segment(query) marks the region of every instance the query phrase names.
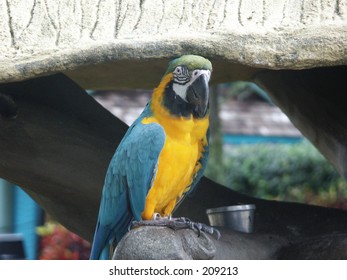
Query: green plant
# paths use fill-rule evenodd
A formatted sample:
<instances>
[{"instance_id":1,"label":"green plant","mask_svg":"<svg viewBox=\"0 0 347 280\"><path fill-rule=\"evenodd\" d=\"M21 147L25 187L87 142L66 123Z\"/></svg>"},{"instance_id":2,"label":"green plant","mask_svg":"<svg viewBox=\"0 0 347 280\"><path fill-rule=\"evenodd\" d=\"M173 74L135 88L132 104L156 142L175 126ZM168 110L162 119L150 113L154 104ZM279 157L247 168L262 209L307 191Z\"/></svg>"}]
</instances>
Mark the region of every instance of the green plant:
<instances>
[{"instance_id":1,"label":"green plant","mask_svg":"<svg viewBox=\"0 0 347 280\"><path fill-rule=\"evenodd\" d=\"M220 160L219 165L215 160L209 163L205 174L212 179L233 189L249 195L263 198L294 201L318 204L333 204L332 198L347 197L347 187L345 182L332 166L309 142L303 141L302 143L296 144L268 144L246 145L234 146L224 153L224 158ZM326 200L317 198L326 196Z\"/></svg>"}]
</instances>

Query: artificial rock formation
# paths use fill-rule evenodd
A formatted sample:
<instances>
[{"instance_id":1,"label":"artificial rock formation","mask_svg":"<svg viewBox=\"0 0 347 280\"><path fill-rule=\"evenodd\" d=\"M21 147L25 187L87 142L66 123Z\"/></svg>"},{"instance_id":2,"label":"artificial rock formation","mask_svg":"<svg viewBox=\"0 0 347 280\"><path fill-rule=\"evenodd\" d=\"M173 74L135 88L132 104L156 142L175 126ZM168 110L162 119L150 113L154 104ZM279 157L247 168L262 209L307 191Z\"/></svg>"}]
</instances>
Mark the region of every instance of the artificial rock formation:
<instances>
[{"instance_id":1,"label":"artificial rock formation","mask_svg":"<svg viewBox=\"0 0 347 280\"><path fill-rule=\"evenodd\" d=\"M232 0L201 1L185 0L164 1L160 0L88 0L59 1L51 0L2 0L0 4L0 82L15 81L56 72L63 71L85 88L144 87L154 87L165 68L167 58L175 57L185 53L196 53L212 59L215 71L214 81L228 81L238 79L249 79L253 72L260 68L271 69L298 69L346 64L347 18L347 1L325 0L320 1L310 0L291 1L285 0L274 1Z\"/></svg>"},{"instance_id":2,"label":"artificial rock formation","mask_svg":"<svg viewBox=\"0 0 347 280\"><path fill-rule=\"evenodd\" d=\"M212 83L241 80L255 81L267 90L275 102L295 124L335 166L343 176L347 174L347 119L345 95L347 89L347 40L347 0L298 1L206 0L199 1L187 0L160 1L138 0L121 1L103 0L74 1L34 0L29 1L3 0L0 5L0 176L21 186L40 204L62 223L90 241L93 234L104 176L109 162L127 127L98 104L77 85L65 76L55 72L62 72L84 88L112 88L116 87L153 88L159 81L170 59L186 53L200 54L212 60L214 68ZM336 248L344 242L347 231L347 214L343 211L290 203L266 201L241 195L204 178L194 196L185 200L177 211L177 216L187 216L196 221L207 222L205 209L240 203L256 203L255 233L254 237L246 237L230 232L224 234L229 241L253 244L246 250L232 251L233 247L226 248L227 241L214 242L209 248L216 248L213 258L235 258L240 255L244 258L314 258L315 246L311 240L319 240L324 253L318 255L322 258L347 258L342 254L334 254ZM314 254L303 255L298 249L303 247ZM124 241L132 239L133 232ZM269 244L270 237L277 242ZM179 256L188 256L179 251Z\"/></svg>"}]
</instances>

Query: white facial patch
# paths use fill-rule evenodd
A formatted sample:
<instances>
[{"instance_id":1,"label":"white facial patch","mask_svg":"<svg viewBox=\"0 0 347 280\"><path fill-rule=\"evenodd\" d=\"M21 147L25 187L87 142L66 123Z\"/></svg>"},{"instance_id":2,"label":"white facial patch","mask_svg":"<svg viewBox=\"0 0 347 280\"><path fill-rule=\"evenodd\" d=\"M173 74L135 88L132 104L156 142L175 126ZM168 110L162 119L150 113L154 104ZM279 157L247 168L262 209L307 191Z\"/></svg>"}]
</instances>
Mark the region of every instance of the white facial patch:
<instances>
[{"instance_id":1,"label":"white facial patch","mask_svg":"<svg viewBox=\"0 0 347 280\"><path fill-rule=\"evenodd\" d=\"M191 75L191 80L187 83L183 85L182 84L174 83L173 84L173 89L175 93L181 97L184 101L188 102L186 98L187 94L187 89L198 77L205 74L209 82L211 76L211 72L208 70L194 70Z\"/></svg>"}]
</instances>

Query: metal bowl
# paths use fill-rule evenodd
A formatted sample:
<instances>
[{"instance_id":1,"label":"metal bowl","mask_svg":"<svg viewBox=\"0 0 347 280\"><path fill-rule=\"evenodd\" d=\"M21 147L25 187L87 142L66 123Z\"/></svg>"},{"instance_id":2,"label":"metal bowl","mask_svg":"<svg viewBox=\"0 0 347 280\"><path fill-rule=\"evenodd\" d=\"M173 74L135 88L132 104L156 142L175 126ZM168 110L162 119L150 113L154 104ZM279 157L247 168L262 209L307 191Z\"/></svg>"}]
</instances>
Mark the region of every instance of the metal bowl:
<instances>
[{"instance_id":1,"label":"metal bowl","mask_svg":"<svg viewBox=\"0 0 347 280\"><path fill-rule=\"evenodd\" d=\"M243 205L237 205L208 209L205 211L208 216L209 222L211 226L222 227L228 228L237 231L242 232L249 233L253 232L254 214L256 208L254 204L247 204Z\"/></svg>"}]
</instances>

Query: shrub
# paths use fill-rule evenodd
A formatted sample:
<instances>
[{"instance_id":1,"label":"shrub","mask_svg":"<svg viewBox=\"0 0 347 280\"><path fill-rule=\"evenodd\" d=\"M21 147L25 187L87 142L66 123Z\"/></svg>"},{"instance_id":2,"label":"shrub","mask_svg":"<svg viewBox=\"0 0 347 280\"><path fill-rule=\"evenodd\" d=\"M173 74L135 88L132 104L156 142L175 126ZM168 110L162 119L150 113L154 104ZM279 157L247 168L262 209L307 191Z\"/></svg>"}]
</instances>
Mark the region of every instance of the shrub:
<instances>
[{"instance_id":1,"label":"shrub","mask_svg":"<svg viewBox=\"0 0 347 280\"><path fill-rule=\"evenodd\" d=\"M347 196L347 187L344 181L331 165L325 159L308 141L303 141L302 143L294 144L263 144L234 146L226 151L224 157L218 165L212 155L212 162L209 163L205 174L212 179L237 191L250 195L263 198L304 202L311 203L307 199L318 201L324 204L321 200L312 198L324 194L329 197Z\"/></svg>"}]
</instances>

